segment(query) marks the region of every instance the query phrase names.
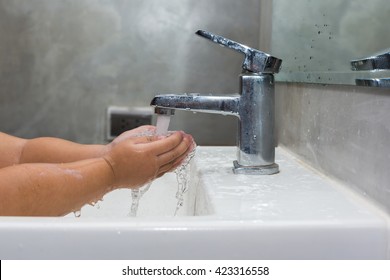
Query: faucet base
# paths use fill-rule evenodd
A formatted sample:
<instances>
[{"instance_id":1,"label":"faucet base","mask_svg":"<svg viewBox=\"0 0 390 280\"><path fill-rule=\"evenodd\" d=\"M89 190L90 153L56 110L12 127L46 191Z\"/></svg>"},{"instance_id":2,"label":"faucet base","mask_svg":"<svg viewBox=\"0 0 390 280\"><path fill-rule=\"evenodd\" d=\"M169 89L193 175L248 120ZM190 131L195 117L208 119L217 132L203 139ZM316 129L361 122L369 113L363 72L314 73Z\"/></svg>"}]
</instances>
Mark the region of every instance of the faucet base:
<instances>
[{"instance_id":1,"label":"faucet base","mask_svg":"<svg viewBox=\"0 0 390 280\"><path fill-rule=\"evenodd\" d=\"M274 174L279 172L279 168L278 164L274 163L269 165L257 166L244 166L239 164L238 161L233 161L233 172L236 174L258 175L269 175Z\"/></svg>"}]
</instances>

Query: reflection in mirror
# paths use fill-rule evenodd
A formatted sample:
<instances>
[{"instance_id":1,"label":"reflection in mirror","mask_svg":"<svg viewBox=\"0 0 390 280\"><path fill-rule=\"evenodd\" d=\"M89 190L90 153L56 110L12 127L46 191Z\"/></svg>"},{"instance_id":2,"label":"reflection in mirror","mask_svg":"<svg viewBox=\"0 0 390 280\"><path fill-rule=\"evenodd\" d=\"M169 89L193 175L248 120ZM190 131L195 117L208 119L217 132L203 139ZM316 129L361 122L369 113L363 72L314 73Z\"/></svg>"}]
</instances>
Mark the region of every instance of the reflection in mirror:
<instances>
[{"instance_id":1,"label":"reflection in mirror","mask_svg":"<svg viewBox=\"0 0 390 280\"><path fill-rule=\"evenodd\" d=\"M388 49L379 52L368 57L351 61L352 70L358 71L371 70L389 70L390 68L390 49Z\"/></svg>"},{"instance_id":2,"label":"reflection in mirror","mask_svg":"<svg viewBox=\"0 0 390 280\"><path fill-rule=\"evenodd\" d=\"M390 24L390 2L386 0L329 0L325 1L315 0L279 0L273 1L272 32L272 54L283 59L282 71L275 77L278 81L319 83L326 84L356 84L357 80L376 80L390 77L390 70L367 70L353 71L352 61L373 56L379 52L390 48L390 37L388 31ZM369 86L388 85L388 83L357 83L361 85Z\"/></svg>"}]
</instances>

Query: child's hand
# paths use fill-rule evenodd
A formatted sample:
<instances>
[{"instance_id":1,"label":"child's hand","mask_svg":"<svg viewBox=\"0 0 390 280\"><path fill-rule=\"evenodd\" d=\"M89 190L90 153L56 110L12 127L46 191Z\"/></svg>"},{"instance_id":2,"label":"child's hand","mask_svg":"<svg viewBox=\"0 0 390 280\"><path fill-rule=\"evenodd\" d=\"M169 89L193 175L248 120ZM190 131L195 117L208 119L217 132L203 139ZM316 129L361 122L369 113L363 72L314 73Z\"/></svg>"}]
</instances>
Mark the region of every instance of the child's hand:
<instances>
[{"instance_id":1,"label":"child's hand","mask_svg":"<svg viewBox=\"0 0 390 280\"><path fill-rule=\"evenodd\" d=\"M113 143L109 144L107 153L104 158L111 166L115 178L114 187L127 187L134 188L139 187L152 180L177 167L190 151L193 144L193 141L191 136L182 132L176 132L171 135L166 137L156 136L148 136L134 137L132 131L121 135L119 139L114 140Z\"/></svg>"}]
</instances>

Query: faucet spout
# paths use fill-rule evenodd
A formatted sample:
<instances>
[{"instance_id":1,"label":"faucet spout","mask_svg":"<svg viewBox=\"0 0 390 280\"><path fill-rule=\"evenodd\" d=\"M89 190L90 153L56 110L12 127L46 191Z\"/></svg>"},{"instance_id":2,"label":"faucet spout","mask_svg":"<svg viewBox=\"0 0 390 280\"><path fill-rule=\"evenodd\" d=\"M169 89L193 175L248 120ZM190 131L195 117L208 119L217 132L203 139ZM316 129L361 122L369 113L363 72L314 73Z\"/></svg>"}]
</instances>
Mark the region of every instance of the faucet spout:
<instances>
[{"instance_id":1,"label":"faucet spout","mask_svg":"<svg viewBox=\"0 0 390 280\"><path fill-rule=\"evenodd\" d=\"M169 94L164 95L156 95L152 100L150 104L156 108L161 108L183 110L195 112L211 113L218 114L230 115L234 115L238 116L239 112L238 106L240 97L238 96L216 96L210 95L188 94L181 95Z\"/></svg>"}]
</instances>

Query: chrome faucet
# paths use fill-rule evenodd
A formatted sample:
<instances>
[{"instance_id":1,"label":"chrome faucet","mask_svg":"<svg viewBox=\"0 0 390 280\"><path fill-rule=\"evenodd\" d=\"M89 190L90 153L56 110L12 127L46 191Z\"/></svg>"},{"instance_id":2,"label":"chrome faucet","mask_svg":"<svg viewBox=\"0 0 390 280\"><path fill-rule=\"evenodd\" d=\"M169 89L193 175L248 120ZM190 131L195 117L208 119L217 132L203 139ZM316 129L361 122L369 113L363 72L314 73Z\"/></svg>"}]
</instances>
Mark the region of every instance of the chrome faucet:
<instances>
[{"instance_id":1,"label":"chrome faucet","mask_svg":"<svg viewBox=\"0 0 390 280\"><path fill-rule=\"evenodd\" d=\"M228 96L219 96L192 94L176 95L171 94L165 95L158 95L153 98L150 105L155 107L156 114L172 114L174 109L196 112L212 113L237 116L239 119L237 159L234 163L233 171L238 174L273 174L279 172L278 166L275 162L274 117L274 79L273 74L278 72L282 61L263 52L246 46L231 40L205 31L200 30L195 33L220 45L227 47L244 54L245 56L242 66L243 70L240 76L240 91L238 95Z\"/></svg>"}]
</instances>

